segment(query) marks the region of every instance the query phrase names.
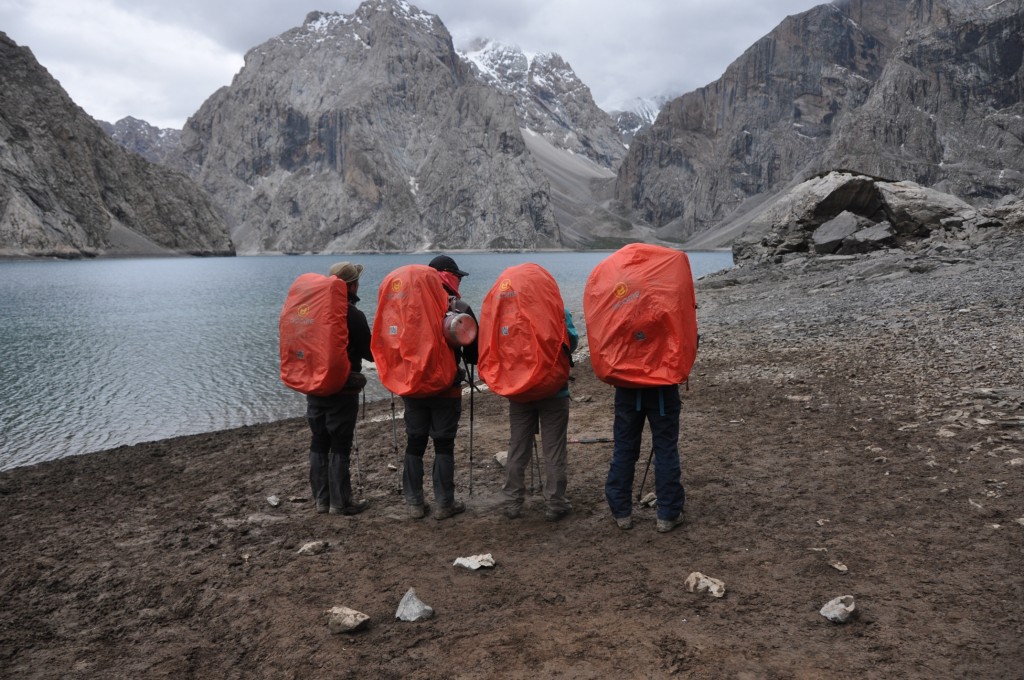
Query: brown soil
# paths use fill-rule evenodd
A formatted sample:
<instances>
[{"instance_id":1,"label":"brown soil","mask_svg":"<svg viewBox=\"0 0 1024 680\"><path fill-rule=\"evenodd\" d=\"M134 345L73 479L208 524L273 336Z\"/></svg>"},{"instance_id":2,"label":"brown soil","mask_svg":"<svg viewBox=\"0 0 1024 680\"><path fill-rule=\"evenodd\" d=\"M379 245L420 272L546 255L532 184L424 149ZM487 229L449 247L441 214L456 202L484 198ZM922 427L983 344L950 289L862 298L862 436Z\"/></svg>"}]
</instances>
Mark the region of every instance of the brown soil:
<instances>
[{"instance_id":1,"label":"brown soil","mask_svg":"<svg viewBox=\"0 0 1024 680\"><path fill-rule=\"evenodd\" d=\"M620 678L1022 678L1024 601L1021 384L1024 271L1013 259L925 261L889 254L836 262L798 263L713 277L699 288L702 349L684 400L681 443L687 522L672 533L657 534L653 509L638 509L632 531L617 529L602 498L610 444L571 444L570 495L576 512L557 523L544 522L539 494L529 497L525 518L509 521L496 508L503 472L493 456L507 445L507 415L504 401L486 392L467 402L457 450L460 492L469 512L447 521L407 519L401 501L390 402L368 404L358 430L358 473L372 509L357 517L316 515L308 496L305 423L297 420L149 443L0 473L0 676L15 678ZM577 368L569 437L609 437L612 393L582 362ZM370 615L367 630L332 635L324 611L339 604ZM397 605L409 587L437 612L428 622L397 622ZM683 581L695 570L726 582L725 598L687 592ZM852 594L858 615L843 625L818 614L827 600ZM473 572L452 565L456 557L492 553L495 568ZM300 557L297 549L313 539L330 542L324 554ZM473 438L472 494L470 490L470 424Z\"/></svg>"}]
</instances>

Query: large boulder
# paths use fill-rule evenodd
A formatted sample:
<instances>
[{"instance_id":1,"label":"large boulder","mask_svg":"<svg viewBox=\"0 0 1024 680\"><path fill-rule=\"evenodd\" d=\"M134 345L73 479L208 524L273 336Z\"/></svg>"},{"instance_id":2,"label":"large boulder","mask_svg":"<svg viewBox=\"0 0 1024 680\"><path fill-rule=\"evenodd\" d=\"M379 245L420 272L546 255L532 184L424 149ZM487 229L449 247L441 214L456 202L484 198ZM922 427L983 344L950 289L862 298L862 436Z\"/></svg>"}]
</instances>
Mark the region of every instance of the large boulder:
<instances>
[{"instance_id":1,"label":"large boulder","mask_svg":"<svg viewBox=\"0 0 1024 680\"><path fill-rule=\"evenodd\" d=\"M835 253L843 245L844 241L865 228L867 219L845 210L839 215L818 227L811 235L811 243L816 254L828 254Z\"/></svg>"},{"instance_id":2,"label":"large boulder","mask_svg":"<svg viewBox=\"0 0 1024 680\"><path fill-rule=\"evenodd\" d=\"M891 246L913 248L927 238L974 238L978 230L1003 225L1024 224L1022 202L1006 202L1001 208L981 212L957 197L909 182L891 182L851 173L835 171L808 180L779 195L760 208L734 243L733 252L735 261L777 261L792 253L808 253L814 255L863 253Z\"/></svg>"}]
</instances>

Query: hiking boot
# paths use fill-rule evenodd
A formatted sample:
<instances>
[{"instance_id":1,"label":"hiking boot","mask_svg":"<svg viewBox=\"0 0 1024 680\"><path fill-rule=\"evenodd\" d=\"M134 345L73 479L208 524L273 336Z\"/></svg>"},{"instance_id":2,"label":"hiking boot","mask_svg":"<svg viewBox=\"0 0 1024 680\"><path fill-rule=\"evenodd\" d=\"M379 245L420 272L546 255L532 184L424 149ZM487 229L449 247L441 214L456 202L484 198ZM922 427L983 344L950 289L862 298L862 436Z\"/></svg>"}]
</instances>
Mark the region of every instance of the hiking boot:
<instances>
[{"instance_id":1,"label":"hiking boot","mask_svg":"<svg viewBox=\"0 0 1024 680\"><path fill-rule=\"evenodd\" d=\"M364 499L355 502L343 508L331 507L329 511L331 515L347 515L349 516L358 514L366 510L370 504L369 500Z\"/></svg>"},{"instance_id":2,"label":"hiking boot","mask_svg":"<svg viewBox=\"0 0 1024 680\"><path fill-rule=\"evenodd\" d=\"M319 514L324 514L328 513L330 509L328 503L316 503L316 512Z\"/></svg>"},{"instance_id":3,"label":"hiking boot","mask_svg":"<svg viewBox=\"0 0 1024 680\"><path fill-rule=\"evenodd\" d=\"M633 524L631 515L626 515L628 516L615 518L615 522L619 529L624 530L628 530L632 528Z\"/></svg>"},{"instance_id":4,"label":"hiking boot","mask_svg":"<svg viewBox=\"0 0 1024 680\"><path fill-rule=\"evenodd\" d=\"M671 531L675 528L683 523L683 516L681 514L672 519L657 519L656 526L657 532L662 533L666 533Z\"/></svg>"},{"instance_id":5,"label":"hiking boot","mask_svg":"<svg viewBox=\"0 0 1024 680\"><path fill-rule=\"evenodd\" d=\"M504 514L507 519L512 520L521 517L522 511L522 506L518 504L510 504L505 506L504 510Z\"/></svg>"},{"instance_id":6,"label":"hiking boot","mask_svg":"<svg viewBox=\"0 0 1024 680\"><path fill-rule=\"evenodd\" d=\"M563 508L548 508L545 510L544 517L547 522L556 522L571 513L571 507L565 507Z\"/></svg>"},{"instance_id":7,"label":"hiking boot","mask_svg":"<svg viewBox=\"0 0 1024 680\"><path fill-rule=\"evenodd\" d=\"M410 518L417 519L422 519L427 512L429 506L425 504L410 504L408 511Z\"/></svg>"},{"instance_id":8,"label":"hiking boot","mask_svg":"<svg viewBox=\"0 0 1024 680\"><path fill-rule=\"evenodd\" d=\"M463 513L466 509L465 504L461 501L456 501L450 506L440 506L433 517L437 520L441 520L449 518L457 514Z\"/></svg>"}]
</instances>

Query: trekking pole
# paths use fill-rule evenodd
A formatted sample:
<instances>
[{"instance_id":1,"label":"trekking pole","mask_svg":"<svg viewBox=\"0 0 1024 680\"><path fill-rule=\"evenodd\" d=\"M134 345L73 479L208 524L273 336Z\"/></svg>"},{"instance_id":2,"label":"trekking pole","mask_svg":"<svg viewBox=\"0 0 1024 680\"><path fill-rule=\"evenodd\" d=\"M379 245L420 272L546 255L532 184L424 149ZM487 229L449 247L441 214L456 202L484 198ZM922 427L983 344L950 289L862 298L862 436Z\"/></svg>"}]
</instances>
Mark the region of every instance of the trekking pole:
<instances>
[{"instance_id":1,"label":"trekking pole","mask_svg":"<svg viewBox=\"0 0 1024 680\"><path fill-rule=\"evenodd\" d=\"M475 383L472 365L464 362L469 376L470 388L470 433L469 456L469 494L472 495L473 491L473 465L474 443L474 399Z\"/></svg>"},{"instance_id":2,"label":"trekking pole","mask_svg":"<svg viewBox=\"0 0 1024 680\"><path fill-rule=\"evenodd\" d=\"M637 501L641 501L643 489L645 483L654 453L654 449L652 445L652 449L647 462L640 489L637 494Z\"/></svg>"},{"instance_id":3,"label":"trekking pole","mask_svg":"<svg viewBox=\"0 0 1024 680\"><path fill-rule=\"evenodd\" d=\"M351 451L355 460L356 476L356 490L360 495L362 491L362 483L359 456L359 449L357 439L357 424L353 424L353 437Z\"/></svg>"},{"instance_id":4,"label":"trekking pole","mask_svg":"<svg viewBox=\"0 0 1024 680\"><path fill-rule=\"evenodd\" d=\"M403 462L399 451L397 437L395 403L395 396L393 392L391 392L391 406L393 441L393 454L396 458L397 464L398 462L397 469L401 473ZM398 492L401 493L403 492L401 477L400 475L398 486Z\"/></svg>"},{"instance_id":5,"label":"trekking pole","mask_svg":"<svg viewBox=\"0 0 1024 680\"><path fill-rule=\"evenodd\" d=\"M533 453L530 468L531 475L530 490L531 495L535 493L538 489L540 485L540 466L538 458L538 451L536 434L533 435ZM535 469L536 471L536 478L537 482L535 484Z\"/></svg>"}]
</instances>

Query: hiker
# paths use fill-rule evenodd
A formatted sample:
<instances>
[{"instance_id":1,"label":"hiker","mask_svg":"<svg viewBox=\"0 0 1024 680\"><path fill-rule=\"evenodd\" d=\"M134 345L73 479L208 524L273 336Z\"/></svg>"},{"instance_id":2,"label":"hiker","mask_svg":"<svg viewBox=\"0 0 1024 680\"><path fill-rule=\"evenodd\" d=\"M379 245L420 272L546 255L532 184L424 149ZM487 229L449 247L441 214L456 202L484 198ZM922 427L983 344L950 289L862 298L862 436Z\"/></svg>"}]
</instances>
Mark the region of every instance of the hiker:
<instances>
[{"instance_id":1,"label":"hiker","mask_svg":"<svg viewBox=\"0 0 1024 680\"><path fill-rule=\"evenodd\" d=\"M545 520L552 522L558 521L573 510L566 497L567 479L567 438L570 398L568 380L553 395L526 402L509 400L510 437L506 467L506 478L502 490L504 501L504 514L509 519L520 518L525 495L525 470L530 463L537 432L541 434L544 469L543 495L546 503ZM569 339L568 352L576 351L579 337L568 309L564 309L564 317Z\"/></svg>"},{"instance_id":2,"label":"hiker","mask_svg":"<svg viewBox=\"0 0 1024 680\"><path fill-rule=\"evenodd\" d=\"M669 532L682 523L685 494L682 484L678 443L681 407L679 386L686 382L696 355L698 340L692 273L685 252L648 244L629 244L609 256L592 271L585 288L584 302L592 364L596 377L615 387L614 401L613 450L604 491L613 517L620 530L633 528L631 495L645 421L650 424L657 504L656 531Z\"/></svg>"},{"instance_id":3,"label":"hiker","mask_svg":"<svg viewBox=\"0 0 1024 680\"><path fill-rule=\"evenodd\" d=\"M433 515L436 520L443 520L465 511L464 502L455 499L454 468L454 445L462 410L462 384L467 375L459 364L476 365L478 358L477 342L474 336L473 341L463 347L452 346L457 367L455 379L451 385L432 395L420 397L403 396L407 442L403 467L403 492L411 517L418 519L424 517L429 508L423 497L424 457L429 440L433 439L434 455L432 474L434 496L437 507ZM469 274L460 269L450 256L438 255L430 261L429 266L436 271L447 294L454 298L454 311L467 314L475 321L476 317L469 305L461 299L459 292L460 280Z\"/></svg>"},{"instance_id":4,"label":"hiker","mask_svg":"<svg viewBox=\"0 0 1024 680\"><path fill-rule=\"evenodd\" d=\"M307 395L307 419L311 432L310 457L310 480L317 512L335 515L356 515L370 507L367 499L354 500L351 484L350 457L352 451L359 405L359 395L367 381L361 370L361 360L372 361L370 330L364 313L357 308L359 280L364 265L347 262L339 262L331 266L329 274L346 282L348 301L347 317L348 339L347 353L351 368L348 379L339 392L326 396Z\"/></svg>"},{"instance_id":5,"label":"hiker","mask_svg":"<svg viewBox=\"0 0 1024 680\"><path fill-rule=\"evenodd\" d=\"M645 420L650 423L653 449L655 488L658 505L657 532L669 532L681 523L685 494L682 484L678 441L681 404L678 384L654 387L638 388L615 387L614 401L613 452L605 487L606 498L618 527L624 530L632 529L632 492L636 464L640 456L641 438Z\"/></svg>"},{"instance_id":6,"label":"hiker","mask_svg":"<svg viewBox=\"0 0 1024 680\"><path fill-rule=\"evenodd\" d=\"M545 520L557 521L572 511L565 495L567 480L567 433L569 410L568 382L572 363L571 355L578 343L578 335L554 277L540 265L528 262L509 267L502 272L486 295L481 308L479 375L493 392L509 400L510 439L506 463L506 479L502 491L506 518L515 519L521 515L525 497L525 471L536 449L536 435L541 433L545 474L542 488L546 503Z\"/></svg>"}]
</instances>

